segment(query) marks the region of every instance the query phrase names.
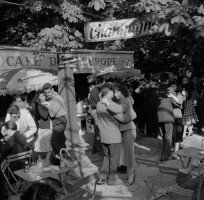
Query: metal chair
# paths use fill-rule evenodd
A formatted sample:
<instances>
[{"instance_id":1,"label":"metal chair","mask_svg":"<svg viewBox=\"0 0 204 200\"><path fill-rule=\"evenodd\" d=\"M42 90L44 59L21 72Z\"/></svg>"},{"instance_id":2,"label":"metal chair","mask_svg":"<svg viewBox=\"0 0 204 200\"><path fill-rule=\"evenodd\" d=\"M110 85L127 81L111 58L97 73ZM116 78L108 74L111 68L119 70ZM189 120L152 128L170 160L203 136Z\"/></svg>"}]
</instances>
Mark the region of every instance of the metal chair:
<instances>
[{"instance_id":1,"label":"metal chair","mask_svg":"<svg viewBox=\"0 0 204 200\"><path fill-rule=\"evenodd\" d=\"M191 199L193 192L192 190L182 188L178 186L176 182L176 178L178 173L178 169L170 167L168 167L160 165L159 168L161 172L162 176L162 180L163 180L165 186L169 193L169 196L174 199L180 199L182 195L182 197L189 197ZM169 177L172 177L173 182L171 184L169 181ZM176 197L176 196L174 195L181 196L177 198Z\"/></svg>"},{"instance_id":2,"label":"metal chair","mask_svg":"<svg viewBox=\"0 0 204 200\"><path fill-rule=\"evenodd\" d=\"M147 198L149 199L151 195L152 194L156 200L157 197L158 199L158 195L165 195L163 194L168 193L168 191L165 186L163 182L162 175L159 170L159 165L160 163L157 161L141 158L136 157L135 160L139 170L141 176L150 191L150 193ZM141 169L141 165L144 166L144 165L150 167L156 167L154 168L158 169L158 172L152 175L144 175L144 174ZM163 191L165 192L159 192L157 189L156 191L154 190L155 186L158 186L165 190Z\"/></svg>"},{"instance_id":3,"label":"metal chair","mask_svg":"<svg viewBox=\"0 0 204 200\"><path fill-rule=\"evenodd\" d=\"M28 150L30 151L24 151L24 152L11 155L7 156L7 161L10 165L11 162L14 162L20 160L26 160L27 158L28 162L31 162L32 158L32 150Z\"/></svg>"},{"instance_id":4,"label":"metal chair","mask_svg":"<svg viewBox=\"0 0 204 200\"><path fill-rule=\"evenodd\" d=\"M45 183L49 184L50 185L57 191L58 197L61 197L61 195L67 196L68 194L66 188L66 179L68 175L68 174L70 171L71 170L67 168L63 168L58 171L54 170L51 170L51 177L46 179L44 179Z\"/></svg>"},{"instance_id":5,"label":"metal chair","mask_svg":"<svg viewBox=\"0 0 204 200\"><path fill-rule=\"evenodd\" d=\"M32 150L28 150L30 151L26 151L21 153L19 153L7 156L8 169L13 175L14 176L15 176L12 171L12 170L16 170L12 168L12 163L18 162L17 165L14 165L18 167L19 167L19 163L21 167L24 167L24 163L20 163L17 161L28 161L30 163L32 159ZM26 180L23 180L19 178L18 177L18 181L22 184L22 188L23 186L25 190L28 186L30 186L30 183L25 181Z\"/></svg>"},{"instance_id":6,"label":"metal chair","mask_svg":"<svg viewBox=\"0 0 204 200\"><path fill-rule=\"evenodd\" d=\"M4 182L3 182L9 194L10 197L13 194L17 195L20 190L20 189L22 185L16 178L10 169L9 170L9 165L7 161L6 160L3 160L2 164L1 162L1 172L3 176L4 180ZM9 177L7 176L9 173Z\"/></svg>"}]
</instances>

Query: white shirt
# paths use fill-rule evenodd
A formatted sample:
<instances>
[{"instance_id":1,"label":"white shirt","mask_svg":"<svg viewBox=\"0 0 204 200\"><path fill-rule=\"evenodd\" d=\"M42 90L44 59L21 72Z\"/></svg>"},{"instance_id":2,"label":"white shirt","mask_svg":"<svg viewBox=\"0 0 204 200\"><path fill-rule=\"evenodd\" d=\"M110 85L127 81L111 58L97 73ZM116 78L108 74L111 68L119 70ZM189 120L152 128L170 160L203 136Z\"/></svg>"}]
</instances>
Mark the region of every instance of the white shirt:
<instances>
[{"instance_id":1,"label":"white shirt","mask_svg":"<svg viewBox=\"0 0 204 200\"><path fill-rule=\"evenodd\" d=\"M33 140L34 138L34 134L37 130L37 127L33 118L28 110L24 109L20 109L20 117L16 123L17 125L17 130L27 138L27 143ZM10 114L7 114L5 121L6 122L10 120Z\"/></svg>"}]
</instances>

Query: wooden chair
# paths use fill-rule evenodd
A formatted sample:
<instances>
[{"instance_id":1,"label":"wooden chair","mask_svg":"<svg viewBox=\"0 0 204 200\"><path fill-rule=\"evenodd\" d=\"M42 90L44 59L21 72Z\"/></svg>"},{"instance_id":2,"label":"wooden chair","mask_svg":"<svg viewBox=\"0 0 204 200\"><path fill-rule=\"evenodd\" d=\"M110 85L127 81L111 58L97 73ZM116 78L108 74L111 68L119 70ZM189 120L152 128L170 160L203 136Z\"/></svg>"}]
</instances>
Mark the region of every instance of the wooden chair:
<instances>
[{"instance_id":1,"label":"wooden chair","mask_svg":"<svg viewBox=\"0 0 204 200\"><path fill-rule=\"evenodd\" d=\"M182 188L178 186L176 182L176 178L178 173L178 169L176 168L168 167L160 165L159 168L161 172L162 176L162 180L163 180L165 186L169 193L169 196L174 199L180 199L182 197L189 197L187 198L191 199L193 192L192 190ZM170 184L169 180L169 177L172 177L172 181ZM177 198L176 196L181 196Z\"/></svg>"},{"instance_id":2,"label":"wooden chair","mask_svg":"<svg viewBox=\"0 0 204 200\"><path fill-rule=\"evenodd\" d=\"M2 164L1 162L1 172L3 176L4 180L3 183L5 186L9 194L10 197L13 194L17 195L18 191L19 192L22 185L16 178L10 169L9 170L9 165L7 161L6 160L3 160ZM7 176L9 173L9 177Z\"/></svg>"},{"instance_id":3,"label":"wooden chair","mask_svg":"<svg viewBox=\"0 0 204 200\"><path fill-rule=\"evenodd\" d=\"M160 163L157 161L152 160L148 159L140 158L136 157L135 160L139 170L139 172L142 177L142 178L150 191L150 193L147 198L149 199L151 195L152 194L156 200L157 197L158 199L158 195L164 195L164 193L168 193L168 191L165 186L163 182L162 175L159 170L159 165ZM158 172L152 175L144 175L144 171L143 173L141 166L142 168L143 166L154 167L157 169L158 169ZM161 187L164 191L162 193L154 189L156 187L154 186L158 186Z\"/></svg>"}]
</instances>

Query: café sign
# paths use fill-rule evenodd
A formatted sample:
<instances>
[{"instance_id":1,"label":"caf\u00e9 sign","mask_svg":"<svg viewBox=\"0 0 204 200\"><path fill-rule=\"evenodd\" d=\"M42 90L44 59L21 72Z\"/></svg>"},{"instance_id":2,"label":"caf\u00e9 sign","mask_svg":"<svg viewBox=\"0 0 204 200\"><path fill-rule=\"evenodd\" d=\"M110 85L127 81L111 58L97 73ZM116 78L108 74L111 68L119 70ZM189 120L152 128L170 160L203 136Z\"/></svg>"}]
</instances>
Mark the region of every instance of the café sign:
<instances>
[{"instance_id":1,"label":"caf\u00e9 sign","mask_svg":"<svg viewBox=\"0 0 204 200\"><path fill-rule=\"evenodd\" d=\"M136 18L131 18L133 19L126 19L110 21L86 23L84 29L86 42L95 42L112 40L125 39L131 38L144 36L150 34L150 29L151 30L151 34L155 31L153 31L151 29L155 25L155 21L142 21Z\"/></svg>"},{"instance_id":2,"label":"caf\u00e9 sign","mask_svg":"<svg viewBox=\"0 0 204 200\"><path fill-rule=\"evenodd\" d=\"M98 50L100 51L94 50L90 50L73 54L71 54L66 56L70 58L68 62L67 61L67 66L72 68L75 73L93 73L99 71L100 69L113 66L117 68L129 68L134 67L133 55L133 51L106 51Z\"/></svg>"},{"instance_id":3,"label":"caf\u00e9 sign","mask_svg":"<svg viewBox=\"0 0 204 200\"><path fill-rule=\"evenodd\" d=\"M53 70L57 70L57 56L51 54L41 55L31 52L27 51L9 50L0 50L0 69L3 70L12 70L22 68L35 68Z\"/></svg>"}]
</instances>

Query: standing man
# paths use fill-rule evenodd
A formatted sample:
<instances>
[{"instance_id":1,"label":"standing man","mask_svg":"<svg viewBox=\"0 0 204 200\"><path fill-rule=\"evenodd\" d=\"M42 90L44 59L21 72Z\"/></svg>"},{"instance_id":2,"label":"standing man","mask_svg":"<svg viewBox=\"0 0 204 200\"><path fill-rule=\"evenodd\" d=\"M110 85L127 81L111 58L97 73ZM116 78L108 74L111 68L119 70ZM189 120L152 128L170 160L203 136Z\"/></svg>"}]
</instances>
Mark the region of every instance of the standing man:
<instances>
[{"instance_id":1,"label":"standing man","mask_svg":"<svg viewBox=\"0 0 204 200\"><path fill-rule=\"evenodd\" d=\"M49 101L49 105L47 105L51 120L52 120L53 128L53 133L51 139L51 145L54 152L54 157L58 159L57 161L56 159L56 164L60 164L60 158L59 153L62 148L66 148L65 141L66 143L66 138L64 132L66 127L67 121L66 117L65 117L67 113L65 105L63 99L58 93L54 91L51 84L47 83L45 85L44 83L43 90L44 92L48 101Z\"/></svg>"},{"instance_id":2,"label":"standing man","mask_svg":"<svg viewBox=\"0 0 204 200\"><path fill-rule=\"evenodd\" d=\"M103 78L101 77L97 77L96 81L96 85L95 86L90 92L90 101L91 111L91 115L94 121L94 136L92 146L92 154L96 154L95 153L100 150L99 149L101 145L100 139L99 130L97 122L96 108L97 104L100 100L99 96L102 84L103 84Z\"/></svg>"},{"instance_id":3,"label":"standing man","mask_svg":"<svg viewBox=\"0 0 204 200\"><path fill-rule=\"evenodd\" d=\"M171 150L172 136L174 119L173 108L171 101L171 100L168 96L169 81L169 77L167 73L163 73L160 77L161 84L160 85L156 92L157 92L157 100L156 98L157 106L157 113L159 130L161 135L163 139L163 146L162 153L160 161L168 161L171 155Z\"/></svg>"},{"instance_id":4,"label":"standing man","mask_svg":"<svg viewBox=\"0 0 204 200\"><path fill-rule=\"evenodd\" d=\"M119 127L119 122L115 120L111 114L107 111L107 107L105 103L104 104L102 100L98 102L97 107L97 115L98 127L99 127L102 146L104 153L104 158L103 163L98 182L99 185L107 183L106 182L106 181L110 184L117 184L118 181L117 176L117 167L119 166L121 142L121 133ZM111 85L107 84L105 84L102 88L101 92L102 98L105 98L109 100L113 98L113 91Z\"/></svg>"}]
</instances>

